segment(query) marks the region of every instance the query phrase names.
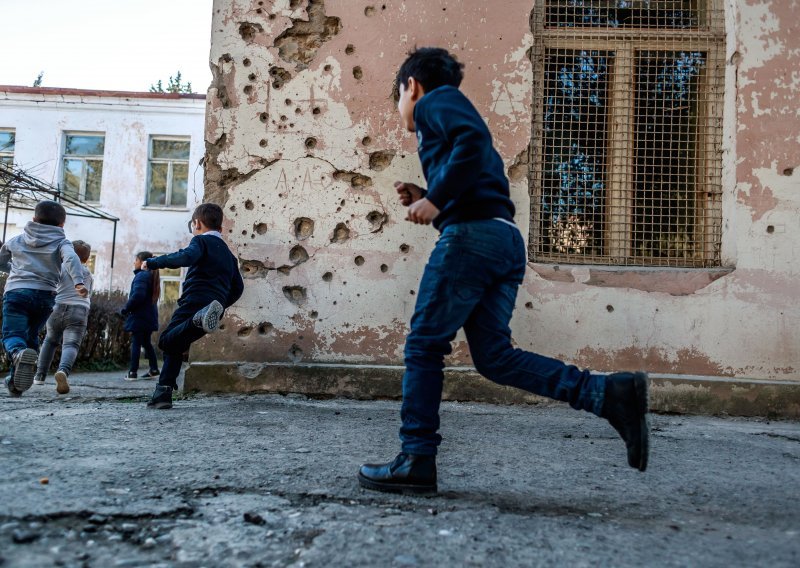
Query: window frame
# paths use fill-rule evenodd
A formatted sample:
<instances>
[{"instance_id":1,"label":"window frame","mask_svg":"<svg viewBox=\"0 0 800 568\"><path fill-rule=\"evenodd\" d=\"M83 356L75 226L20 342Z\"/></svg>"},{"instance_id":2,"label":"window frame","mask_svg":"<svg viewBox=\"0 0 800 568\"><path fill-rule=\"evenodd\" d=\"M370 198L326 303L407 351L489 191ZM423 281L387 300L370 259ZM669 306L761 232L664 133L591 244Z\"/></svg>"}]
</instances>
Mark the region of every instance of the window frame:
<instances>
[{"instance_id":1,"label":"window frame","mask_svg":"<svg viewBox=\"0 0 800 568\"><path fill-rule=\"evenodd\" d=\"M165 303L165 284L169 282L177 282L179 286L178 294L179 299L183 292L183 286L186 273L186 267L182 267L177 269L159 269L159 277L160 291L158 304L162 304ZM179 275L165 275L163 270L179 270ZM152 254L155 257L163 256L169 253L160 252L156 252Z\"/></svg>"},{"instance_id":2,"label":"window frame","mask_svg":"<svg viewBox=\"0 0 800 568\"><path fill-rule=\"evenodd\" d=\"M722 217L721 186L722 109L724 93L725 41L724 17L708 15L721 13L724 8L720 0L701 0L698 10L701 19L697 28L685 29L618 28L582 26L568 27L547 27L545 20L547 7L558 0L542 0L537 2L532 15L532 26L535 36L531 59L533 67L533 113L532 138L529 148L531 213L529 249L531 262L610 266L649 267L667 266L689 268L721 266ZM662 52L679 51L701 51L707 54L707 65L702 68L698 78L699 101L696 130L697 149L704 158L698 162L695 181L697 199L692 227L698 247L690 258L640 255L633 250L633 220L636 196L635 173L637 139L635 114L637 54L646 51ZM544 165L544 116L547 81L545 73L548 49L614 53L614 69L609 71L606 159L603 210L603 252L599 255L585 255L542 251L549 238L543 233L542 212Z\"/></svg>"},{"instance_id":3,"label":"window frame","mask_svg":"<svg viewBox=\"0 0 800 568\"><path fill-rule=\"evenodd\" d=\"M8 132L12 134L13 140L13 144L11 152L7 151L0 150L0 162L6 162L12 166L14 165L14 159L16 147L16 128L11 128L1 127L0 132Z\"/></svg>"},{"instance_id":4,"label":"window frame","mask_svg":"<svg viewBox=\"0 0 800 568\"><path fill-rule=\"evenodd\" d=\"M163 135L150 135L148 142L147 167L147 173L145 186L144 207L158 209L174 209L181 210L186 209L188 204L189 184L189 166L191 159L191 136ZM155 163L161 164L165 163L168 165L166 186L165 204L160 204L150 203L150 189L152 178L152 165ZM181 159L165 158L153 158L153 151L154 141L163 141L168 141L187 142L189 145L189 155L185 160ZM172 195L174 176L173 163L186 164L187 170L187 182L186 202L182 204L172 204Z\"/></svg>"},{"instance_id":5,"label":"window frame","mask_svg":"<svg viewBox=\"0 0 800 568\"><path fill-rule=\"evenodd\" d=\"M62 146L60 167L61 171L60 180L60 188L62 192L66 193L65 180L66 169L65 164L65 160L78 160L84 162L83 172L81 178L81 185L77 199L84 203L93 204L97 204L101 203L103 179L105 168L104 158L105 152L106 133L95 131L62 131ZM81 136L90 137L103 137L103 155L98 155L94 154L88 155L66 154L68 137L77 137ZM103 171L101 174L99 194L97 200L86 200L86 188L88 177L86 174L86 162L90 160L103 162Z\"/></svg>"}]
</instances>

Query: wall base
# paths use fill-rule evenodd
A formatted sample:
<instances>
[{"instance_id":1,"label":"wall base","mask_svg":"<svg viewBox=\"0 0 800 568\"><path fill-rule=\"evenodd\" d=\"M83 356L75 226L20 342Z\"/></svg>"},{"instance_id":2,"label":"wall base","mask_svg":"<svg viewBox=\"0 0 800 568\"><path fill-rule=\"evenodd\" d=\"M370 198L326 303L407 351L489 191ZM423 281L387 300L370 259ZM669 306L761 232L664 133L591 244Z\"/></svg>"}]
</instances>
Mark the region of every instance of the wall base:
<instances>
[{"instance_id":1,"label":"wall base","mask_svg":"<svg viewBox=\"0 0 800 568\"><path fill-rule=\"evenodd\" d=\"M247 363L223 362L200 362L191 364L186 371L184 387L187 391L234 393L298 393L317 398L400 399L403 366L324 364ZM720 415L800 419L800 381L771 381L680 375L651 374L651 409L656 412L686 414ZM553 401L514 388L497 385L481 377L473 368L446 368L443 400L478 402L496 404L539 404Z\"/></svg>"}]
</instances>

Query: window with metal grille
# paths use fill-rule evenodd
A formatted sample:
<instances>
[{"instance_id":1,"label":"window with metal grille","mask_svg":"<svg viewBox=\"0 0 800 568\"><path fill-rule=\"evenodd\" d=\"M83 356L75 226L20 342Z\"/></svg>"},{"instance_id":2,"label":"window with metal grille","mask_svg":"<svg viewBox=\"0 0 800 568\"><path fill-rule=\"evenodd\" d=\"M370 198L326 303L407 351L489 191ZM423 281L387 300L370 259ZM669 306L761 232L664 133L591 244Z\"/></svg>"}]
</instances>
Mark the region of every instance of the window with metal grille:
<instances>
[{"instance_id":1,"label":"window with metal grille","mask_svg":"<svg viewBox=\"0 0 800 568\"><path fill-rule=\"evenodd\" d=\"M159 269L160 283L160 294L159 303L169 303L173 304L177 302L182 292L182 287L185 275L183 268L169 269L171 268ZM154 257L162 256L169 253L154 253Z\"/></svg>"},{"instance_id":2,"label":"window with metal grille","mask_svg":"<svg viewBox=\"0 0 800 568\"><path fill-rule=\"evenodd\" d=\"M185 207L187 202L188 178L190 143L188 139L183 138L151 137L150 143L147 196L146 205L151 206Z\"/></svg>"},{"instance_id":3,"label":"window with metal grille","mask_svg":"<svg viewBox=\"0 0 800 568\"><path fill-rule=\"evenodd\" d=\"M721 222L721 169L722 101L724 81L724 21L721 0L540 0L533 14L534 114L531 154L532 172L531 258L538 261L614 265L716 266L720 264Z\"/></svg>"}]
</instances>

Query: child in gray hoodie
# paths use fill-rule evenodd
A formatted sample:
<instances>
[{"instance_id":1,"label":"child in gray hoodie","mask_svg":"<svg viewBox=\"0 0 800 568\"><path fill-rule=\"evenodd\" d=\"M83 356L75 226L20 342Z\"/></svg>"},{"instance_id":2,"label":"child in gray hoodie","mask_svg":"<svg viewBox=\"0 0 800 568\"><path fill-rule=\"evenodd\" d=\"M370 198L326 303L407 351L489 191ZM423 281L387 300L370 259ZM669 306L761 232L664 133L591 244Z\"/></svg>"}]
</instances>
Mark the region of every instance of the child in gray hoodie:
<instances>
[{"instance_id":1,"label":"child in gray hoodie","mask_svg":"<svg viewBox=\"0 0 800 568\"><path fill-rule=\"evenodd\" d=\"M89 294L85 285L80 261L72 245L65 235L63 228L66 218L66 211L58 202L43 200L36 205L33 221L27 224L23 234L8 240L0 249L0 270L9 273L3 298L2 343L11 360L11 372L4 382L11 396L18 397L32 385L38 357L39 333L53 310L56 292L60 280L62 263L72 276L75 291L84 298Z\"/></svg>"},{"instance_id":2,"label":"child in gray hoodie","mask_svg":"<svg viewBox=\"0 0 800 568\"><path fill-rule=\"evenodd\" d=\"M57 346L61 343L61 356L55 376L56 389L59 394L67 394L69 390L68 377L76 360L79 348L86 331L90 307L90 297L81 296L75 288L74 282L65 262L62 268L61 278L56 292L54 309L46 324L46 336L39 353L37 371L33 384L44 385L47 372L53 360ZM91 256L91 245L81 240L72 241L74 249L80 260L84 285L91 296L93 285L93 277L86 264Z\"/></svg>"}]
</instances>

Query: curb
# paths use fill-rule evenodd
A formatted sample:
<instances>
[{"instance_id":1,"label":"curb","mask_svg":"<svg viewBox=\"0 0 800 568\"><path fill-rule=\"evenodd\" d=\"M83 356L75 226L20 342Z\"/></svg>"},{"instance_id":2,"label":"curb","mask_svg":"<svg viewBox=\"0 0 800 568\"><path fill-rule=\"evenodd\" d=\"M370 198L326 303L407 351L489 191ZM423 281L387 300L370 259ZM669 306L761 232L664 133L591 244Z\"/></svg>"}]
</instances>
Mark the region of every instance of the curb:
<instances>
[{"instance_id":1,"label":"curb","mask_svg":"<svg viewBox=\"0 0 800 568\"><path fill-rule=\"evenodd\" d=\"M397 399L401 397L402 366L375 365L256 363L215 362L191 363L186 371L184 390L223 393L295 393L317 398L348 398L360 400ZM650 374L650 407L653 412L718 416L722 415L771 418L800 419L800 381L761 380L681 375ZM495 384L480 376L472 367L451 367L445 369L443 400L477 402L495 404L533 404L552 403L552 400L509 387Z\"/></svg>"}]
</instances>

